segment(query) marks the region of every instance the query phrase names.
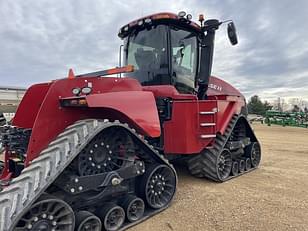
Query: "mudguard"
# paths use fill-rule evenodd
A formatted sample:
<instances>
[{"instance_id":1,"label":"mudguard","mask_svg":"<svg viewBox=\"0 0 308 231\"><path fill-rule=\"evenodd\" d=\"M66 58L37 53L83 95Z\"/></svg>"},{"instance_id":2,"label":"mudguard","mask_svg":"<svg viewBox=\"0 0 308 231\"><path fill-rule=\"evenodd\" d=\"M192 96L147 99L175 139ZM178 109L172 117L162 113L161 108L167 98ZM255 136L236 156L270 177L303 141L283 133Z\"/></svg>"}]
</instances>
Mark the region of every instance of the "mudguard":
<instances>
[{"instance_id":1,"label":"mudguard","mask_svg":"<svg viewBox=\"0 0 308 231\"><path fill-rule=\"evenodd\" d=\"M123 92L113 92L101 94L95 94L86 96L86 100L89 107L98 108L107 108L112 109L120 113L125 117L128 117L131 122L149 136L152 137L160 137L160 126L159 119L154 96L152 92L138 91L125 91Z\"/></svg>"},{"instance_id":2,"label":"mudguard","mask_svg":"<svg viewBox=\"0 0 308 231\"><path fill-rule=\"evenodd\" d=\"M47 84L36 85L28 90L20 105L13 123L14 126L25 128L31 128L32 131L28 147L26 162L26 166L59 134L67 127L79 120L82 120L90 118L95 119L105 119L118 120L128 123L144 136L156 137L160 136L160 124L154 96L152 92L148 92L142 91L141 85L134 79L126 78L121 79L117 78L95 78L81 78L57 80ZM61 99L75 96L71 93L73 88L82 88L89 85L93 86L91 94L86 96L88 107L62 107L60 103Z\"/></svg>"}]
</instances>

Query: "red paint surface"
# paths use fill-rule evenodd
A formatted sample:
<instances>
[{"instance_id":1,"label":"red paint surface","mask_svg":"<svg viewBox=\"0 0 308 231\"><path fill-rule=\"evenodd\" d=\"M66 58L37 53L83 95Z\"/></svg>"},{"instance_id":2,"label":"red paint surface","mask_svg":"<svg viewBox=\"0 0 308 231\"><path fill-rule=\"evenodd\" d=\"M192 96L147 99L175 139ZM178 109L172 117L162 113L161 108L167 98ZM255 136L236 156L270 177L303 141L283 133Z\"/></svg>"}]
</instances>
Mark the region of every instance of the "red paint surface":
<instances>
[{"instance_id":1,"label":"red paint surface","mask_svg":"<svg viewBox=\"0 0 308 231\"><path fill-rule=\"evenodd\" d=\"M160 137L160 125L155 101L155 97L169 97L172 101L172 119L164 123L164 148L166 154L197 154L205 148L212 145L213 138L201 139L201 135L223 133L233 115L240 113L241 109L245 104L244 98L239 91L224 81L214 77L210 79L211 88L207 91L209 96L207 100L198 100L195 95L181 94L172 86L152 86L142 87L137 80L129 78L106 78L96 77L94 78L76 78L57 80L50 83L45 83L32 86L25 95L18 109L13 122L14 126L25 128L32 128L32 132L27 153L26 166L32 160L59 134L68 126L81 119L92 118L102 119L106 118L126 122L137 129L143 135L153 137ZM70 107L64 108L60 106L60 100L64 98L76 97L71 93L73 88L82 88L92 86L92 91L90 95L85 96L88 107ZM214 127L201 127L200 123L217 123ZM203 111L218 111L212 115L199 115ZM9 172L5 172L5 177L9 176Z\"/></svg>"},{"instance_id":2,"label":"red paint surface","mask_svg":"<svg viewBox=\"0 0 308 231\"><path fill-rule=\"evenodd\" d=\"M219 133L223 134L231 119L234 114L239 114L242 108L245 104L244 98L238 90L226 82L215 77L211 77L209 83L210 87L208 91L208 100L198 100L195 95L185 94L181 94L172 86L163 85L161 86L149 86L143 87L143 91L152 91L155 97L167 97L173 99L172 110L172 119L164 123L164 151L168 154L193 154L200 153L206 146L212 146L213 138L203 139L199 137L202 135L210 135ZM204 127L200 126L201 123L215 123L217 126ZM217 113L210 115L200 115L200 112L208 112L211 111L217 111Z\"/></svg>"},{"instance_id":3,"label":"red paint surface","mask_svg":"<svg viewBox=\"0 0 308 231\"><path fill-rule=\"evenodd\" d=\"M101 94L96 94L90 95L86 97L87 103L89 107L98 108L108 108L113 109L121 113L125 116L137 127L142 130L145 135L152 137L160 137L160 125L155 100L153 93L149 92L137 91L124 91L122 92L113 92Z\"/></svg>"},{"instance_id":4,"label":"red paint surface","mask_svg":"<svg viewBox=\"0 0 308 231\"><path fill-rule=\"evenodd\" d=\"M143 92L140 84L136 80L128 78L123 79L115 78L101 78L79 78L58 80L48 84L35 85L29 89L21 103L16 116L13 122L14 126L26 128L32 128L32 132L28 148L26 163L27 164L32 160L60 133L68 126L76 121L81 119L92 118L105 119L103 118L117 119L135 125L139 132L144 135L155 137L160 135L160 129L155 100L153 94L149 92ZM72 89L77 87L81 88L92 85L92 94L87 96L88 102L90 108L64 108L60 107L60 98L73 97Z\"/></svg>"}]
</instances>

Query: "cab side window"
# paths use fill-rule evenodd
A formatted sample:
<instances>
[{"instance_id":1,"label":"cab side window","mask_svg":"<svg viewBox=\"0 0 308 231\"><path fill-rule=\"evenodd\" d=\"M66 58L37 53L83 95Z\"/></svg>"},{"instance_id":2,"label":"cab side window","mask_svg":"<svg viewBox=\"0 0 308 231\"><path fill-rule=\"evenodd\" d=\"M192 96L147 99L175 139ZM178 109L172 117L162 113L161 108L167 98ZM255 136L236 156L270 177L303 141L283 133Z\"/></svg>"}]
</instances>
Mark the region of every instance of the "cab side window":
<instances>
[{"instance_id":1,"label":"cab side window","mask_svg":"<svg viewBox=\"0 0 308 231\"><path fill-rule=\"evenodd\" d=\"M171 28L171 44L172 76L174 80L175 85L179 92L184 93L191 93L194 88L194 82L196 74L197 60L197 41L196 37L193 33L179 29L175 28Z\"/></svg>"}]
</instances>

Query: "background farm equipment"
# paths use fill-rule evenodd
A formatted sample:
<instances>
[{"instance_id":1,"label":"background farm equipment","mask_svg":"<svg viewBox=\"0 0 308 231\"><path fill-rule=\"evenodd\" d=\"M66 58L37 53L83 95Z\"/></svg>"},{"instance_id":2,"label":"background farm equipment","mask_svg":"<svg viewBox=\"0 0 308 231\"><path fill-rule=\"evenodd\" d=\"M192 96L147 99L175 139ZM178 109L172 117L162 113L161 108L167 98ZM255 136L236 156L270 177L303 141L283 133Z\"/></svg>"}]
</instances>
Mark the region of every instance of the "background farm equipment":
<instances>
[{"instance_id":1,"label":"background farm equipment","mask_svg":"<svg viewBox=\"0 0 308 231\"><path fill-rule=\"evenodd\" d=\"M285 126L291 126L308 128L308 114L304 112L285 112L273 111L271 110L266 112L266 117L265 121L269 126L272 124L280 125Z\"/></svg>"}]
</instances>

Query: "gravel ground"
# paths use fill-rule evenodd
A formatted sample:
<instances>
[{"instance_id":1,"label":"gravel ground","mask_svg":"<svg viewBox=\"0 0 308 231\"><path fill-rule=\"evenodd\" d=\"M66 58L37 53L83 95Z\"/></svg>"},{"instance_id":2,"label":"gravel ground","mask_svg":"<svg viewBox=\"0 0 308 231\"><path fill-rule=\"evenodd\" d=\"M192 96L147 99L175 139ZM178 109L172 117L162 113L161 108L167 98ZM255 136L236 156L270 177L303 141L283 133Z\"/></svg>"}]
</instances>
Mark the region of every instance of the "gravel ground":
<instances>
[{"instance_id":1,"label":"gravel ground","mask_svg":"<svg viewBox=\"0 0 308 231\"><path fill-rule=\"evenodd\" d=\"M221 184L211 182L205 179L192 178L183 167L177 167L179 175L179 184L176 198L170 208L148 220L130 229L130 231L143 231L147 230L156 231L172 231L191 230L195 231L214 230L308 230L308 129L287 127L261 125L257 124L253 127L262 144L263 157L259 169L240 177Z\"/></svg>"},{"instance_id":2,"label":"gravel ground","mask_svg":"<svg viewBox=\"0 0 308 231\"><path fill-rule=\"evenodd\" d=\"M262 161L260 166L257 170L240 177L221 184L212 182L205 179L200 179L190 176L184 167L176 166L179 176L179 183L176 197L169 209L130 229L130 231L183 231L228 230L308 230L308 129L287 127L259 125L255 124L254 129L262 145Z\"/></svg>"}]
</instances>

